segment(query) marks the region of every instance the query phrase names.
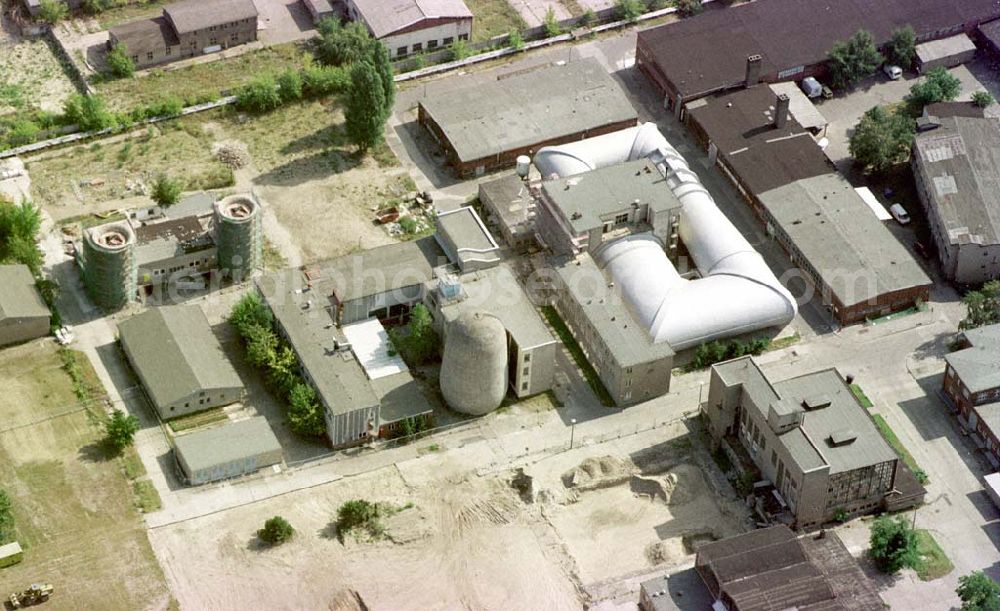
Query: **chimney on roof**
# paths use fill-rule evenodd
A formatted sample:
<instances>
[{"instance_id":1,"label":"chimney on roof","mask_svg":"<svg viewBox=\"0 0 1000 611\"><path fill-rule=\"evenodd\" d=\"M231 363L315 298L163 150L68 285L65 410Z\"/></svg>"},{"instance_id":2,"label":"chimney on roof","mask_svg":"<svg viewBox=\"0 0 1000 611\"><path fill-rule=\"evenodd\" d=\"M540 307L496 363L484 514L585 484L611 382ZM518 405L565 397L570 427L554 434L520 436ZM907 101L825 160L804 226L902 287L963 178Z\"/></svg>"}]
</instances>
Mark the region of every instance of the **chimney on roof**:
<instances>
[{"instance_id":1,"label":"chimney on roof","mask_svg":"<svg viewBox=\"0 0 1000 611\"><path fill-rule=\"evenodd\" d=\"M777 95L773 121L774 128L781 128L786 124L789 111L790 100L787 94L782 93Z\"/></svg>"},{"instance_id":2,"label":"chimney on roof","mask_svg":"<svg viewBox=\"0 0 1000 611\"><path fill-rule=\"evenodd\" d=\"M754 54L747 57L745 80L745 86L749 88L755 85L759 82L762 62L762 56L758 54Z\"/></svg>"}]
</instances>

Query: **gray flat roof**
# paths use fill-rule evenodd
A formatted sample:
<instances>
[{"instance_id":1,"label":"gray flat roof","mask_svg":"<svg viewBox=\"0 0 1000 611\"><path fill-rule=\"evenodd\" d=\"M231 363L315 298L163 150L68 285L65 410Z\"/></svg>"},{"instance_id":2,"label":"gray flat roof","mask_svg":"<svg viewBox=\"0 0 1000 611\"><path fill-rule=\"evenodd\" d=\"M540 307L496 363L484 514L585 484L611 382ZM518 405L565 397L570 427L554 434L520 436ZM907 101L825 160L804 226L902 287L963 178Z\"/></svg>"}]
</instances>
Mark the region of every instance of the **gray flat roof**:
<instances>
[{"instance_id":1,"label":"gray flat roof","mask_svg":"<svg viewBox=\"0 0 1000 611\"><path fill-rule=\"evenodd\" d=\"M214 26L236 22L243 19L256 18L258 13L252 0L184 0L164 6L163 13L173 22L178 34L182 34L208 28Z\"/></svg>"},{"instance_id":2,"label":"gray flat roof","mask_svg":"<svg viewBox=\"0 0 1000 611\"><path fill-rule=\"evenodd\" d=\"M962 335L972 346L946 355L945 359L965 385L972 392L978 392L1000 387L1000 323L963 331Z\"/></svg>"},{"instance_id":3,"label":"gray flat roof","mask_svg":"<svg viewBox=\"0 0 1000 611\"><path fill-rule=\"evenodd\" d=\"M871 212L852 186L840 174L830 173L799 180L758 195L772 217L825 283L834 292L845 307L864 302L886 293L931 284L931 280L909 252Z\"/></svg>"},{"instance_id":4,"label":"gray flat roof","mask_svg":"<svg viewBox=\"0 0 1000 611\"><path fill-rule=\"evenodd\" d=\"M194 472L265 454L280 453L282 448L265 417L258 416L246 420L231 422L210 429L177 436L174 442L176 451L183 456L184 463ZM269 464L259 464L258 467L265 467Z\"/></svg>"},{"instance_id":5,"label":"gray flat roof","mask_svg":"<svg viewBox=\"0 0 1000 611\"><path fill-rule=\"evenodd\" d=\"M778 382L770 382L751 357L743 357L713 366L727 384L743 383L743 389L759 408L766 422L771 405L804 412L801 425L777 436L802 470L808 471L828 464L831 474L847 471L896 459L896 455L884 440L868 414L857 401L847 384L836 370L832 368L802 375ZM830 405L816 409L806 410L802 405L805 400L823 395ZM840 437L849 431L855 438L853 442L837 446L830 442L832 437Z\"/></svg>"},{"instance_id":6,"label":"gray flat roof","mask_svg":"<svg viewBox=\"0 0 1000 611\"><path fill-rule=\"evenodd\" d=\"M460 279L464 299L452 303L442 304L441 311L446 321L452 321L469 311L478 311L493 315L498 318L521 349L528 349L556 342L515 276L504 264L496 267L462 275Z\"/></svg>"},{"instance_id":7,"label":"gray flat roof","mask_svg":"<svg viewBox=\"0 0 1000 611\"><path fill-rule=\"evenodd\" d=\"M293 347L303 368L308 375L322 400L335 415L379 405L379 401L361 365L350 351L334 351L335 344L346 340L336 328L330 311L332 287L325 282L314 282L310 290L303 292L307 284L304 274L296 269L287 269L264 275L256 281L258 288Z\"/></svg>"},{"instance_id":8,"label":"gray flat roof","mask_svg":"<svg viewBox=\"0 0 1000 611\"><path fill-rule=\"evenodd\" d=\"M35 285L35 280L27 266L18 264L14 265L0 265L0 292L0 320L18 318L50 317L50 312Z\"/></svg>"},{"instance_id":9,"label":"gray flat roof","mask_svg":"<svg viewBox=\"0 0 1000 611\"><path fill-rule=\"evenodd\" d=\"M620 293L608 287L608 280L590 256L586 253L555 269L559 275L574 301L579 304L584 315L606 345L613 359L623 368L675 355L667 342L655 344L640 324L636 323L626 306Z\"/></svg>"},{"instance_id":10,"label":"gray flat roof","mask_svg":"<svg viewBox=\"0 0 1000 611\"><path fill-rule=\"evenodd\" d=\"M463 163L534 145L603 126L637 119L637 113L617 83L596 59L588 58L500 77L497 81L460 87L422 99L419 103L440 128Z\"/></svg>"},{"instance_id":11,"label":"gray flat roof","mask_svg":"<svg viewBox=\"0 0 1000 611\"><path fill-rule=\"evenodd\" d=\"M434 22L439 19L472 19L473 15L462 0L353 0L353 5L378 39L401 31L405 32L413 30L417 24L426 21Z\"/></svg>"},{"instance_id":12,"label":"gray flat roof","mask_svg":"<svg viewBox=\"0 0 1000 611\"><path fill-rule=\"evenodd\" d=\"M916 45L916 53L918 58L921 63L926 63L964 53L975 52L976 46L969 36L963 32L957 35L942 39L929 41Z\"/></svg>"},{"instance_id":13,"label":"gray flat roof","mask_svg":"<svg viewBox=\"0 0 1000 611\"><path fill-rule=\"evenodd\" d=\"M847 384L835 369L827 369L775 383L774 387L780 395L789 400L800 401L806 397L821 393L827 395L831 402L829 406L806 411L800 428L830 467L831 474L847 471L897 459L897 455L885 441L866 411L857 401ZM856 440L845 445L835 446L830 443L831 436L843 431L850 431L856 434ZM801 455L808 458L811 454L805 450ZM783 440L788 434L780 436Z\"/></svg>"},{"instance_id":14,"label":"gray flat roof","mask_svg":"<svg viewBox=\"0 0 1000 611\"><path fill-rule=\"evenodd\" d=\"M494 214L500 217L502 224L508 227L513 227L527 221L531 199L528 187L516 174L512 173L496 179L479 184L479 192L480 202Z\"/></svg>"},{"instance_id":15,"label":"gray flat roof","mask_svg":"<svg viewBox=\"0 0 1000 611\"><path fill-rule=\"evenodd\" d=\"M421 415L431 413L433 409L417 382L407 370L399 373L375 379L371 381L374 390L380 399L380 407L379 416L380 424L386 424Z\"/></svg>"},{"instance_id":16,"label":"gray flat roof","mask_svg":"<svg viewBox=\"0 0 1000 611\"><path fill-rule=\"evenodd\" d=\"M792 117L805 129L821 129L828 125L828 121L818 108L804 93L798 83L794 82L769 83L769 88L776 94L786 94L789 98L789 111Z\"/></svg>"},{"instance_id":17,"label":"gray flat roof","mask_svg":"<svg viewBox=\"0 0 1000 611\"><path fill-rule=\"evenodd\" d=\"M321 282L328 286L342 303L426 282L434 277L434 267L448 263L447 257L432 235L412 241L392 244L358 252L310 266L306 271L313 282Z\"/></svg>"},{"instance_id":18,"label":"gray flat roof","mask_svg":"<svg viewBox=\"0 0 1000 611\"><path fill-rule=\"evenodd\" d=\"M175 305L152 308L118 323L119 338L128 348L131 363L143 381L147 391L157 407L171 404L202 390L233 388L242 388L243 384L212 331L206 316L198 305Z\"/></svg>"},{"instance_id":19,"label":"gray flat roof","mask_svg":"<svg viewBox=\"0 0 1000 611\"><path fill-rule=\"evenodd\" d=\"M456 249L457 263L464 263L471 260L488 261L499 261L498 250L498 245L475 211L471 206L462 206L451 211L439 213L436 220L438 227L435 237L440 241L444 239L450 240Z\"/></svg>"},{"instance_id":20,"label":"gray flat roof","mask_svg":"<svg viewBox=\"0 0 1000 611\"><path fill-rule=\"evenodd\" d=\"M601 226L605 220L613 220L614 213L626 209L636 201L641 205L648 205L658 213L682 206L672 191L666 187L665 180L654 164L646 158L601 168L584 174L542 182L542 188L547 198L560 209L566 221L577 235Z\"/></svg>"},{"instance_id":21,"label":"gray flat roof","mask_svg":"<svg viewBox=\"0 0 1000 611\"><path fill-rule=\"evenodd\" d=\"M942 228L951 243L988 245L1000 243L1000 126L995 119L955 116L939 117L940 127L931 131L917 134L914 146L914 163L919 165L919 171L929 183L925 194L930 198L925 204L940 217Z\"/></svg>"}]
</instances>

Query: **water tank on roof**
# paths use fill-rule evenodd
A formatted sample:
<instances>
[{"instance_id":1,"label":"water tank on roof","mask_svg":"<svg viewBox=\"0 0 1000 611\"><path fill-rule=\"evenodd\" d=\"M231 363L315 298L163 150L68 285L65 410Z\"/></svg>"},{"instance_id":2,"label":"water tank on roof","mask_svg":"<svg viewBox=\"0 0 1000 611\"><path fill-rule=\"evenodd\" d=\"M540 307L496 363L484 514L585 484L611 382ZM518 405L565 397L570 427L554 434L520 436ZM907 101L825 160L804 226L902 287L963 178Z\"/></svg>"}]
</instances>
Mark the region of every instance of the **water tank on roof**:
<instances>
[{"instance_id":1,"label":"water tank on roof","mask_svg":"<svg viewBox=\"0 0 1000 611\"><path fill-rule=\"evenodd\" d=\"M496 317L480 312L468 312L448 324L445 335L445 344L440 376L440 386L445 401L452 410L471 415L484 415L499 407L507 391L508 379L507 339L505 327Z\"/></svg>"},{"instance_id":2,"label":"water tank on roof","mask_svg":"<svg viewBox=\"0 0 1000 611\"><path fill-rule=\"evenodd\" d=\"M88 293L93 301L100 307L109 310L118 310L136 297L137 285L137 266L134 252L136 240L131 227L125 222L116 222L92 228L85 232L83 243L84 280Z\"/></svg>"},{"instance_id":3,"label":"water tank on roof","mask_svg":"<svg viewBox=\"0 0 1000 611\"><path fill-rule=\"evenodd\" d=\"M521 155L516 158L516 172L519 177L524 178L528 176L531 160L529 156Z\"/></svg>"}]
</instances>

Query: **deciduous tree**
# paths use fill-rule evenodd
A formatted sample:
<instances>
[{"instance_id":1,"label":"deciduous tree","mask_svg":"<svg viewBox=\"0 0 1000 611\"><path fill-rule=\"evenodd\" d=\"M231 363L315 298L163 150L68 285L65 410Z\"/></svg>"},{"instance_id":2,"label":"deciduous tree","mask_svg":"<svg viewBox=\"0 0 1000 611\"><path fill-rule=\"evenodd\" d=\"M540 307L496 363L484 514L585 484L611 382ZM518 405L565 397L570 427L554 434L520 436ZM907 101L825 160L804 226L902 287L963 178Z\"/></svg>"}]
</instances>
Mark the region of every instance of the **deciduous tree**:
<instances>
[{"instance_id":1,"label":"deciduous tree","mask_svg":"<svg viewBox=\"0 0 1000 611\"><path fill-rule=\"evenodd\" d=\"M889 574L893 574L904 568L915 568L920 560L917 551L917 536L909 521L903 517L890 517L884 516L878 518L873 522L871 530L869 554L880 571Z\"/></svg>"},{"instance_id":2,"label":"deciduous tree","mask_svg":"<svg viewBox=\"0 0 1000 611\"><path fill-rule=\"evenodd\" d=\"M905 115L887 112L883 107L874 107L864 114L850 138L849 149L851 155L859 165L874 172L881 172L898 163L905 162L909 155L915 132L913 121Z\"/></svg>"},{"instance_id":3,"label":"deciduous tree","mask_svg":"<svg viewBox=\"0 0 1000 611\"><path fill-rule=\"evenodd\" d=\"M853 85L864 78L873 74L884 61L875 44L872 35L864 30L859 30L850 39L836 43L830 53L828 59L828 65L834 87L845 88Z\"/></svg>"}]
</instances>

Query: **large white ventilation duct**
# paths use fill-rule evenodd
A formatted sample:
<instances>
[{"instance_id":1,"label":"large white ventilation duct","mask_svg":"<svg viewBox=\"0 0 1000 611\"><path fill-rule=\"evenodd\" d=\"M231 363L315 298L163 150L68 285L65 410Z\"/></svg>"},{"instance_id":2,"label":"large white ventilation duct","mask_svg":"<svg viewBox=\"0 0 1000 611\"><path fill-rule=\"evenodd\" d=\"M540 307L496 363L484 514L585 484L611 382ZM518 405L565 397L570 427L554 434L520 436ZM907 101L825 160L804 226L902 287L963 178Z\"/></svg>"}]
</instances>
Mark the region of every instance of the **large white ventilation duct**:
<instances>
[{"instance_id":1,"label":"large white ventilation duct","mask_svg":"<svg viewBox=\"0 0 1000 611\"><path fill-rule=\"evenodd\" d=\"M681 350L704 342L786 324L792 320L796 312L795 300L780 283L760 256L722 212L681 155L671 146L653 123L569 144L540 149L533 160L543 177L564 177L623 162L649 158L665 177L667 184L683 206L679 224L679 233L702 277L691 281L682 279L666 256L658 239L649 234L634 235L605 244L594 254L597 261L611 276L637 320L647 328L654 342L667 342L674 350Z\"/></svg>"}]
</instances>

